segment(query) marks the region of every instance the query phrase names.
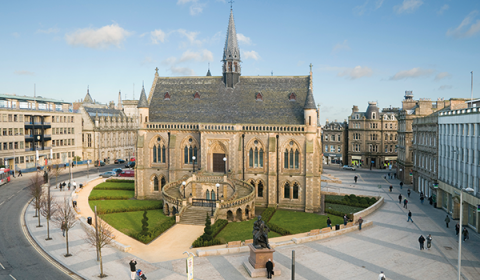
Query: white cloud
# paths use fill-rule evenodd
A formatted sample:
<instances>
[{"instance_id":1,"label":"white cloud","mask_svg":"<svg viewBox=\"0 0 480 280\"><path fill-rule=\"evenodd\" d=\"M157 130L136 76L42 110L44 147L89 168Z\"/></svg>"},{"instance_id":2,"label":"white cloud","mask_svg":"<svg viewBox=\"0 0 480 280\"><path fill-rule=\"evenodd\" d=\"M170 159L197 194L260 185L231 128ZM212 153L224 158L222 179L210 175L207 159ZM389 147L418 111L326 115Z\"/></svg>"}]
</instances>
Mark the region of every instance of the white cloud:
<instances>
[{"instance_id":1,"label":"white cloud","mask_svg":"<svg viewBox=\"0 0 480 280\"><path fill-rule=\"evenodd\" d=\"M238 33L237 36L237 40L245 45L251 45L251 43L252 43L250 38L240 33Z\"/></svg>"},{"instance_id":2,"label":"white cloud","mask_svg":"<svg viewBox=\"0 0 480 280\"><path fill-rule=\"evenodd\" d=\"M399 14L404 13L411 13L413 12L420 7L423 3L423 1L421 0L404 0L402 4L400 5L394 6L394 11Z\"/></svg>"},{"instance_id":3,"label":"white cloud","mask_svg":"<svg viewBox=\"0 0 480 280\"><path fill-rule=\"evenodd\" d=\"M333 47L332 52L335 53L336 53L341 50L350 50L350 47L348 45L347 40L344 40L343 43L338 43Z\"/></svg>"},{"instance_id":4,"label":"white cloud","mask_svg":"<svg viewBox=\"0 0 480 280\"><path fill-rule=\"evenodd\" d=\"M260 59L260 55L255 51L254 50L250 51L243 51L242 54L245 60L246 59L252 59L256 60Z\"/></svg>"},{"instance_id":5,"label":"white cloud","mask_svg":"<svg viewBox=\"0 0 480 280\"><path fill-rule=\"evenodd\" d=\"M357 79L363 77L370 77L373 73L372 69L368 67L365 67L357 66L353 68L348 68L337 74L338 77L345 77L352 80Z\"/></svg>"},{"instance_id":6,"label":"white cloud","mask_svg":"<svg viewBox=\"0 0 480 280\"><path fill-rule=\"evenodd\" d=\"M397 72L394 76L389 79L392 80L398 80L410 78L414 78L431 75L434 71L433 69L411 68L413 69Z\"/></svg>"},{"instance_id":7,"label":"white cloud","mask_svg":"<svg viewBox=\"0 0 480 280\"><path fill-rule=\"evenodd\" d=\"M438 15L442 15L443 13L449 9L449 5L448 4L444 4L437 12Z\"/></svg>"},{"instance_id":8,"label":"white cloud","mask_svg":"<svg viewBox=\"0 0 480 280\"><path fill-rule=\"evenodd\" d=\"M20 34L17 32L13 32L12 35L13 37L18 38L20 37Z\"/></svg>"},{"instance_id":9,"label":"white cloud","mask_svg":"<svg viewBox=\"0 0 480 280\"><path fill-rule=\"evenodd\" d=\"M14 72L17 75L27 75L31 76L36 75L34 74L36 73L25 70L18 70Z\"/></svg>"},{"instance_id":10,"label":"white cloud","mask_svg":"<svg viewBox=\"0 0 480 280\"><path fill-rule=\"evenodd\" d=\"M452 89L452 86L450 85L443 85L439 87L438 90L443 90Z\"/></svg>"},{"instance_id":11,"label":"white cloud","mask_svg":"<svg viewBox=\"0 0 480 280\"><path fill-rule=\"evenodd\" d=\"M190 68L186 67L180 67L172 66L168 69L170 70L172 74L179 74L187 76L194 76L195 74L194 70Z\"/></svg>"},{"instance_id":12,"label":"white cloud","mask_svg":"<svg viewBox=\"0 0 480 280\"><path fill-rule=\"evenodd\" d=\"M375 9L379 9L382 5L384 1L385 0L377 0L375 5Z\"/></svg>"},{"instance_id":13,"label":"white cloud","mask_svg":"<svg viewBox=\"0 0 480 280\"><path fill-rule=\"evenodd\" d=\"M165 65L171 65L175 63L177 59L174 57L170 57L162 61L162 64Z\"/></svg>"},{"instance_id":14,"label":"white cloud","mask_svg":"<svg viewBox=\"0 0 480 280\"><path fill-rule=\"evenodd\" d=\"M205 49L204 50L197 52L193 52L188 50L184 52L178 61L178 63L180 63L190 61L195 61L202 62L209 61L213 61L213 53Z\"/></svg>"},{"instance_id":15,"label":"white cloud","mask_svg":"<svg viewBox=\"0 0 480 280\"><path fill-rule=\"evenodd\" d=\"M196 38L199 33L200 32L190 32L183 29L178 29L177 32L182 35L182 36L187 38L189 42L193 45L200 46L202 45L202 43L201 41L196 39Z\"/></svg>"},{"instance_id":16,"label":"white cloud","mask_svg":"<svg viewBox=\"0 0 480 280\"><path fill-rule=\"evenodd\" d=\"M442 72L438 74L437 74L435 78L436 81L442 80L442 79L451 77L451 74L447 72Z\"/></svg>"},{"instance_id":17,"label":"white cloud","mask_svg":"<svg viewBox=\"0 0 480 280\"><path fill-rule=\"evenodd\" d=\"M196 15L202 13L203 9L204 8L206 4L202 3L195 3L191 5L189 9L190 13L191 16Z\"/></svg>"},{"instance_id":18,"label":"white cloud","mask_svg":"<svg viewBox=\"0 0 480 280\"><path fill-rule=\"evenodd\" d=\"M446 34L449 36L454 36L452 37L459 38L470 37L474 35L480 31L480 20L478 20L474 23L472 23L474 19L477 15L478 11L475 10L465 17L458 27L454 29L449 29Z\"/></svg>"},{"instance_id":19,"label":"white cloud","mask_svg":"<svg viewBox=\"0 0 480 280\"><path fill-rule=\"evenodd\" d=\"M122 46L121 45L131 33L122 28L115 23L114 24L105 26L97 29L90 28L80 29L72 33L64 35L68 44L75 46L79 46L78 45L90 48L106 48L112 45L118 47Z\"/></svg>"},{"instance_id":20,"label":"white cloud","mask_svg":"<svg viewBox=\"0 0 480 280\"><path fill-rule=\"evenodd\" d=\"M157 30L152 31L150 35L152 43L155 44L159 44L159 42L163 43L165 40L166 36L165 32L160 29L155 29Z\"/></svg>"},{"instance_id":21,"label":"white cloud","mask_svg":"<svg viewBox=\"0 0 480 280\"><path fill-rule=\"evenodd\" d=\"M55 27L56 28L49 28L44 30L38 29L36 33L45 34L50 34L54 33L54 34L59 32L60 31L59 29Z\"/></svg>"}]
</instances>

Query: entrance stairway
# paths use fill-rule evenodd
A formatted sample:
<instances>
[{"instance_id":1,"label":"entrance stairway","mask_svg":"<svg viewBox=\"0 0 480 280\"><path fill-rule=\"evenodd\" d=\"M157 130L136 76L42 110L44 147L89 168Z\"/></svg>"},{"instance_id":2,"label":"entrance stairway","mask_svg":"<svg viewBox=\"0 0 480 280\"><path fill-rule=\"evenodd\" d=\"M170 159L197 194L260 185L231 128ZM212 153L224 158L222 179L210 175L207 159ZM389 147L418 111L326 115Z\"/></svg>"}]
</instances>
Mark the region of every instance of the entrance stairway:
<instances>
[{"instance_id":1,"label":"entrance stairway","mask_svg":"<svg viewBox=\"0 0 480 280\"><path fill-rule=\"evenodd\" d=\"M211 213L211 208L205 207L203 207L189 206L185 211L183 214L179 223L181 224L198 225L205 225L205 221L208 212L209 218Z\"/></svg>"}]
</instances>

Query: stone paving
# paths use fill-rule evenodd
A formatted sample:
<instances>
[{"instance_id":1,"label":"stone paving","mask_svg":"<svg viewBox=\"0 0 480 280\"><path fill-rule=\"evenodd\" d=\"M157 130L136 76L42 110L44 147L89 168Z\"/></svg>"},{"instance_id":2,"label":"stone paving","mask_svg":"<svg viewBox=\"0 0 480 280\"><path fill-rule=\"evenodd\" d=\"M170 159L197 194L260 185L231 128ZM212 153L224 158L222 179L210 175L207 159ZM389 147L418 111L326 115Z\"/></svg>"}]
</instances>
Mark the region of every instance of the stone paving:
<instances>
[{"instance_id":1,"label":"stone paving","mask_svg":"<svg viewBox=\"0 0 480 280\"><path fill-rule=\"evenodd\" d=\"M417 194L412 192L408 207L412 211L414 224L406 222L408 210L398 203L398 193L406 197L407 185L400 191L397 180L385 181L382 172L359 171L355 172L327 168L323 171L341 180L342 184L325 184L329 189L345 193L380 195L385 198L385 203L378 211L364 219L373 221L374 225L363 230L328 239L307 243L277 247L273 259L282 271L282 275L273 277L277 279L291 279L291 256L294 249L296 256L296 279L377 279L378 273L383 269L388 279L456 279L457 271L458 240L452 226L448 229L444 225L445 212L426 203L421 205ZM84 242L85 233L80 224L70 231L70 247L73 257L65 258L65 242L60 229L52 227L52 241L45 241L46 227L36 228L37 219L32 217L34 210L28 206L26 213L26 223L31 234L42 248L59 262L86 279L98 279L99 269L94 248ZM149 279L186 279L184 259L149 263L128 253L124 253L112 248L104 248L103 252L104 268L110 279L129 279L128 263L131 258L137 258L138 267L144 271ZM249 279L248 275L242 265L248 253L195 258L194 279ZM480 279L480 237L470 230L470 240L464 243L462 249L462 272L465 279ZM420 234L433 236L433 245L431 250L420 251L418 241ZM158 244L159 247L148 248L150 254L160 254L161 247L166 244ZM61 197L70 193L52 189L53 195ZM353 184L353 174L361 175L358 184ZM391 182L394 186L394 192L387 192ZM77 183L82 183L87 178L76 178Z\"/></svg>"}]
</instances>

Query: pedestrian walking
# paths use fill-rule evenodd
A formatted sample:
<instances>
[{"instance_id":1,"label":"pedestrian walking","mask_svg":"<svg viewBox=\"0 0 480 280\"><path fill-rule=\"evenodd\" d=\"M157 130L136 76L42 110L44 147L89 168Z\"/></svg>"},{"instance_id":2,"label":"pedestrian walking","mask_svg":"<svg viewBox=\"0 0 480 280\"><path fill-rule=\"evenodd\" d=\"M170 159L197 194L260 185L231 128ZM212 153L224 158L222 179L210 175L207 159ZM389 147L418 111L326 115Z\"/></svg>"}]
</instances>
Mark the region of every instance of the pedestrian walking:
<instances>
[{"instance_id":1,"label":"pedestrian walking","mask_svg":"<svg viewBox=\"0 0 480 280\"><path fill-rule=\"evenodd\" d=\"M449 228L449 225L450 219L448 215L447 214L445 219L446 225L446 227Z\"/></svg>"},{"instance_id":2,"label":"pedestrian walking","mask_svg":"<svg viewBox=\"0 0 480 280\"><path fill-rule=\"evenodd\" d=\"M360 217L358 220L359 228L359 230L361 230L363 221L364 220Z\"/></svg>"},{"instance_id":3,"label":"pedestrian walking","mask_svg":"<svg viewBox=\"0 0 480 280\"><path fill-rule=\"evenodd\" d=\"M22 176L23 177L22 171L20 169L18 172L18 177Z\"/></svg>"},{"instance_id":4,"label":"pedestrian walking","mask_svg":"<svg viewBox=\"0 0 480 280\"><path fill-rule=\"evenodd\" d=\"M455 227L456 235L458 236L459 235L460 227L459 223L457 223Z\"/></svg>"},{"instance_id":5,"label":"pedestrian walking","mask_svg":"<svg viewBox=\"0 0 480 280\"><path fill-rule=\"evenodd\" d=\"M430 233L427 238L427 249L430 250L432 242L432 238L433 239Z\"/></svg>"},{"instance_id":6,"label":"pedestrian walking","mask_svg":"<svg viewBox=\"0 0 480 280\"><path fill-rule=\"evenodd\" d=\"M354 176L354 180L356 184L357 183L358 177L359 176Z\"/></svg>"},{"instance_id":7,"label":"pedestrian walking","mask_svg":"<svg viewBox=\"0 0 480 280\"><path fill-rule=\"evenodd\" d=\"M71 183L69 181L68 185L68 189L70 192L71 187Z\"/></svg>"},{"instance_id":8,"label":"pedestrian walking","mask_svg":"<svg viewBox=\"0 0 480 280\"><path fill-rule=\"evenodd\" d=\"M409 210L407 222L411 221L413 224L412 215L411 210L410 212Z\"/></svg>"},{"instance_id":9,"label":"pedestrian walking","mask_svg":"<svg viewBox=\"0 0 480 280\"><path fill-rule=\"evenodd\" d=\"M328 217L327 216L327 220L326 223L327 221L327 226L331 228L329 229L332 229L331 222L330 218Z\"/></svg>"},{"instance_id":10,"label":"pedestrian walking","mask_svg":"<svg viewBox=\"0 0 480 280\"><path fill-rule=\"evenodd\" d=\"M411 192L409 188L407 191L408 198L409 197L410 197Z\"/></svg>"},{"instance_id":11,"label":"pedestrian walking","mask_svg":"<svg viewBox=\"0 0 480 280\"><path fill-rule=\"evenodd\" d=\"M464 236L463 240L464 242L469 239L469 233L466 227L464 227L463 230L463 236Z\"/></svg>"},{"instance_id":12,"label":"pedestrian walking","mask_svg":"<svg viewBox=\"0 0 480 280\"><path fill-rule=\"evenodd\" d=\"M64 184L60 183L60 191L63 191L63 185Z\"/></svg>"},{"instance_id":13,"label":"pedestrian walking","mask_svg":"<svg viewBox=\"0 0 480 280\"><path fill-rule=\"evenodd\" d=\"M344 226L346 226L348 221L348 218L346 213L343 218L344 222Z\"/></svg>"},{"instance_id":14,"label":"pedestrian walking","mask_svg":"<svg viewBox=\"0 0 480 280\"><path fill-rule=\"evenodd\" d=\"M407 209L409 209L407 207L408 201L405 197L404 202L404 208Z\"/></svg>"},{"instance_id":15,"label":"pedestrian walking","mask_svg":"<svg viewBox=\"0 0 480 280\"><path fill-rule=\"evenodd\" d=\"M75 192L77 184L76 183L74 180L72 184L73 185L73 189Z\"/></svg>"},{"instance_id":16,"label":"pedestrian walking","mask_svg":"<svg viewBox=\"0 0 480 280\"><path fill-rule=\"evenodd\" d=\"M267 263L266 264L267 275L267 279L272 279L273 271L273 262L272 264L271 259L268 259Z\"/></svg>"},{"instance_id":17,"label":"pedestrian walking","mask_svg":"<svg viewBox=\"0 0 480 280\"><path fill-rule=\"evenodd\" d=\"M389 180L390 178L390 173L387 173Z\"/></svg>"},{"instance_id":18,"label":"pedestrian walking","mask_svg":"<svg viewBox=\"0 0 480 280\"><path fill-rule=\"evenodd\" d=\"M400 188L403 189L403 182L400 182Z\"/></svg>"},{"instance_id":19,"label":"pedestrian walking","mask_svg":"<svg viewBox=\"0 0 480 280\"><path fill-rule=\"evenodd\" d=\"M424 250L424 245L425 239L423 235L421 235L418 240L420 245L420 250Z\"/></svg>"},{"instance_id":20,"label":"pedestrian walking","mask_svg":"<svg viewBox=\"0 0 480 280\"><path fill-rule=\"evenodd\" d=\"M386 280L386 277L383 271L382 270L378 277L378 280Z\"/></svg>"},{"instance_id":21,"label":"pedestrian walking","mask_svg":"<svg viewBox=\"0 0 480 280\"><path fill-rule=\"evenodd\" d=\"M136 263L135 259L132 259L129 264L130 266L131 275L131 279L134 280L136 279L136 269L137 261Z\"/></svg>"},{"instance_id":22,"label":"pedestrian walking","mask_svg":"<svg viewBox=\"0 0 480 280\"><path fill-rule=\"evenodd\" d=\"M423 205L424 200L424 196L421 195L420 198L421 204Z\"/></svg>"},{"instance_id":23,"label":"pedestrian walking","mask_svg":"<svg viewBox=\"0 0 480 280\"><path fill-rule=\"evenodd\" d=\"M15 170L11 170L11 175L12 173L13 178L15 178Z\"/></svg>"},{"instance_id":24,"label":"pedestrian walking","mask_svg":"<svg viewBox=\"0 0 480 280\"><path fill-rule=\"evenodd\" d=\"M393 188L393 186L391 184L389 187L390 192L392 192Z\"/></svg>"},{"instance_id":25,"label":"pedestrian walking","mask_svg":"<svg viewBox=\"0 0 480 280\"><path fill-rule=\"evenodd\" d=\"M402 196L400 193L398 197L399 201L399 204L401 204L402 200Z\"/></svg>"},{"instance_id":26,"label":"pedestrian walking","mask_svg":"<svg viewBox=\"0 0 480 280\"><path fill-rule=\"evenodd\" d=\"M429 200L429 204L432 205L433 205L433 196L431 196L427 199Z\"/></svg>"}]
</instances>

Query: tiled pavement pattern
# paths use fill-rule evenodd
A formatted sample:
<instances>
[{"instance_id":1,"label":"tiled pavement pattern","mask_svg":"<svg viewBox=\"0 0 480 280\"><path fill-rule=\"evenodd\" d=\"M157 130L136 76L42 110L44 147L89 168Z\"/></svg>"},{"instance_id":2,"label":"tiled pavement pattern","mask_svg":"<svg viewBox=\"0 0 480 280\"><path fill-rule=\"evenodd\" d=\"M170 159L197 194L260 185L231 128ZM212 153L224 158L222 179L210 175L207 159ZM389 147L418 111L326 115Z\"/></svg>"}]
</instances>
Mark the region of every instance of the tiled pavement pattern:
<instances>
[{"instance_id":1,"label":"tiled pavement pattern","mask_svg":"<svg viewBox=\"0 0 480 280\"><path fill-rule=\"evenodd\" d=\"M353 172L327 168L324 172L335 176L343 181L342 185L328 184L329 188L334 188L347 193L379 195L385 196L385 204L375 213L365 219L374 221L374 226L338 237L297 245L291 245L277 248L273 258L282 271L282 275L273 277L277 279L291 279L291 253L295 249L296 259L296 279L376 279L380 270L386 271L387 279L456 279L457 251L458 243L453 228L446 229L443 220L446 214L441 210L435 209L427 203L421 206L417 193L412 193L408 207L412 211L414 223L407 223L406 211L397 199L399 192L406 196L406 186L401 191L396 180L390 180L395 187L392 193L388 192L388 185L381 172ZM75 272L88 279L98 279L99 267L96 258L95 250L86 244L82 239L85 235L81 226L76 226L70 233L70 246L73 256L67 259L61 255L65 253L64 240L58 228L52 228L53 241L44 241L46 227L36 228L36 220L33 216L33 210L29 207L26 214L27 225L33 236L48 253ZM242 265L248 254L236 254L195 259L194 273L195 279L249 279L248 275ZM143 269L149 279L185 279L185 259L150 264L138 259L138 268ZM471 233L470 240L463 244L463 253L462 270L465 279L480 279L480 239L477 234ZM104 268L110 279L129 279L128 261L135 256L109 248L103 250ZM417 239L420 234L433 236L433 245L431 250L420 251ZM358 184L353 184L353 174L361 175ZM53 189L55 195L66 195L57 190ZM77 178L77 183L83 182L82 178Z\"/></svg>"}]
</instances>

